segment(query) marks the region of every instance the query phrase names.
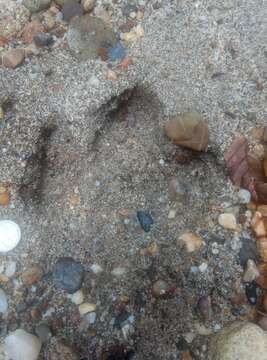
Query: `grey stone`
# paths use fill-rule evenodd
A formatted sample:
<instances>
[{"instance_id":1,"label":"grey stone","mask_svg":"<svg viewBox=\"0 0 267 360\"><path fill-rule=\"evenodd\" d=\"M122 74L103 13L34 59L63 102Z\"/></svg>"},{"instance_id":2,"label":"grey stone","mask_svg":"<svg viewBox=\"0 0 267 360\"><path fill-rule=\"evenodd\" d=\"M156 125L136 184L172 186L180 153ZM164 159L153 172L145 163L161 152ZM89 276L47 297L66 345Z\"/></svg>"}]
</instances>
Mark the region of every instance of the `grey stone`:
<instances>
[{"instance_id":1,"label":"grey stone","mask_svg":"<svg viewBox=\"0 0 267 360\"><path fill-rule=\"evenodd\" d=\"M72 52L76 55L78 59L82 60L93 59L97 59L102 49L106 50L111 47L115 45L117 41L117 37L113 30L101 19L96 17L91 16L90 14L86 14L80 18L74 19L71 23L68 30L67 35L67 40L70 48Z\"/></svg>"},{"instance_id":2,"label":"grey stone","mask_svg":"<svg viewBox=\"0 0 267 360\"><path fill-rule=\"evenodd\" d=\"M47 9L50 5L51 4L51 0L23 0L23 5L32 13L39 12L39 11Z\"/></svg>"},{"instance_id":3,"label":"grey stone","mask_svg":"<svg viewBox=\"0 0 267 360\"><path fill-rule=\"evenodd\" d=\"M53 275L55 283L57 287L66 291L71 294L79 290L82 284L83 278L84 273L82 265L78 262L75 261L71 258L66 257L64 258L60 258L56 264Z\"/></svg>"},{"instance_id":4,"label":"grey stone","mask_svg":"<svg viewBox=\"0 0 267 360\"><path fill-rule=\"evenodd\" d=\"M5 292L1 289L0 290L0 313L6 313L8 308L8 304L7 299Z\"/></svg>"},{"instance_id":5,"label":"grey stone","mask_svg":"<svg viewBox=\"0 0 267 360\"><path fill-rule=\"evenodd\" d=\"M46 342L52 337L52 333L48 325L44 323L37 325L35 329L36 335L38 336L42 343Z\"/></svg>"}]
</instances>

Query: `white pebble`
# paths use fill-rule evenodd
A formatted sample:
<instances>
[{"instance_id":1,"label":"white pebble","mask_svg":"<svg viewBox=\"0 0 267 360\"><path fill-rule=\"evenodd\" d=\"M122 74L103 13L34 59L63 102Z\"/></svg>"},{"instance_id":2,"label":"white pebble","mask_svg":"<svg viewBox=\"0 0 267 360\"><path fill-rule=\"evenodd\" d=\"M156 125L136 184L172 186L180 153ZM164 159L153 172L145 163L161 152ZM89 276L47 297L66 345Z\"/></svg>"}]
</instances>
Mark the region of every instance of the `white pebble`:
<instances>
[{"instance_id":1,"label":"white pebble","mask_svg":"<svg viewBox=\"0 0 267 360\"><path fill-rule=\"evenodd\" d=\"M240 189L238 193L238 196L240 204L245 204L249 203L251 199L251 195L249 191L245 189Z\"/></svg>"},{"instance_id":2,"label":"white pebble","mask_svg":"<svg viewBox=\"0 0 267 360\"><path fill-rule=\"evenodd\" d=\"M8 305L7 298L5 293L1 288L0 290L0 313L6 314L4 313L6 313L8 309Z\"/></svg>"},{"instance_id":3,"label":"white pebble","mask_svg":"<svg viewBox=\"0 0 267 360\"><path fill-rule=\"evenodd\" d=\"M87 320L89 324L94 324L96 320L96 313L94 312L92 312L86 315L86 320Z\"/></svg>"},{"instance_id":4,"label":"white pebble","mask_svg":"<svg viewBox=\"0 0 267 360\"><path fill-rule=\"evenodd\" d=\"M92 273L98 274L102 272L103 272L103 268L99 265L98 264L94 264L89 268L94 272Z\"/></svg>"},{"instance_id":5,"label":"white pebble","mask_svg":"<svg viewBox=\"0 0 267 360\"><path fill-rule=\"evenodd\" d=\"M255 263L252 259L249 259L247 262L245 271L243 277L243 281L246 282L251 282L255 280L256 278L260 276L260 274Z\"/></svg>"},{"instance_id":6,"label":"white pebble","mask_svg":"<svg viewBox=\"0 0 267 360\"><path fill-rule=\"evenodd\" d=\"M160 165L163 166L165 165L165 161L162 159L160 159L159 162Z\"/></svg>"},{"instance_id":7,"label":"white pebble","mask_svg":"<svg viewBox=\"0 0 267 360\"><path fill-rule=\"evenodd\" d=\"M208 264L204 262L198 267L200 272L202 272L202 273L206 271L208 267Z\"/></svg>"},{"instance_id":8,"label":"white pebble","mask_svg":"<svg viewBox=\"0 0 267 360\"><path fill-rule=\"evenodd\" d=\"M35 336L27 332L22 329L19 329L7 336L5 340L5 350L10 359L15 360L37 360L41 349L41 341Z\"/></svg>"},{"instance_id":9,"label":"white pebble","mask_svg":"<svg viewBox=\"0 0 267 360\"><path fill-rule=\"evenodd\" d=\"M111 273L113 275L117 277L123 276L126 272L126 268L120 267L116 267L118 268L114 268Z\"/></svg>"},{"instance_id":10,"label":"white pebble","mask_svg":"<svg viewBox=\"0 0 267 360\"><path fill-rule=\"evenodd\" d=\"M168 219L174 219L176 215L176 210L170 210L168 215Z\"/></svg>"},{"instance_id":11,"label":"white pebble","mask_svg":"<svg viewBox=\"0 0 267 360\"><path fill-rule=\"evenodd\" d=\"M230 213L222 213L224 214L220 214L218 220L219 224L226 229L233 230L237 230L237 224L235 215Z\"/></svg>"},{"instance_id":12,"label":"white pebble","mask_svg":"<svg viewBox=\"0 0 267 360\"><path fill-rule=\"evenodd\" d=\"M84 315L91 312L95 312L96 308L96 304L90 303L84 303L79 306L79 311L81 315Z\"/></svg>"},{"instance_id":13,"label":"white pebble","mask_svg":"<svg viewBox=\"0 0 267 360\"><path fill-rule=\"evenodd\" d=\"M20 241L21 237L21 233L20 228L17 224L12 221L7 220L3 220L1 221L0 222L0 252L7 252L13 249L17 246Z\"/></svg>"},{"instance_id":14,"label":"white pebble","mask_svg":"<svg viewBox=\"0 0 267 360\"><path fill-rule=\"evenodd\" d=\"M7 264L5 271L5 277L6 275L9 279L10 278L15 274L16 270L16 263L15 261L11 261L8 263Z\"/></svg>"},{"instance_id":15,"label":"white pebble","mask_svg":"<svg viewBox=\"0 0 267 360\"><path fill-rule=\"evenodd\" d=\"M83 290L78 290L78 291L71 295L71 300L74 304L79 305L83 303L84 299L84 295L82 291Z\"/></svg>"}]
</instances>

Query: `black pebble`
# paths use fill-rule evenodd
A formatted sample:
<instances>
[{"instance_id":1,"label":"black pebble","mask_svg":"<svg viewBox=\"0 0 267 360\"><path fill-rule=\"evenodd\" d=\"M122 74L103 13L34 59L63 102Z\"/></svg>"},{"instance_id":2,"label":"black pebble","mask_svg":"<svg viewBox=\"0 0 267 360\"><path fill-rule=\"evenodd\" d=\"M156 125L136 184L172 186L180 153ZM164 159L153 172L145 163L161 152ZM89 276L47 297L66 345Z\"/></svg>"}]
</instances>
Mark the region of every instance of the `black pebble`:
<instances>
[{"instance_id":1,"label":"black pebble","mask_svg":"<svg viewBox=\"0 0 267 360\"><path fill-rule=\"evenodd\" d=\"M57 262L53 273L53 277L55 285L59 288L66 291L71 294L75 292L80 289L82 284L84 273L82 265L78 262L69 257L63 257L65 258L60 258Z\"/></svg>"},{"instance_id":2,"label":"black pebble","mask_svg":"<svg viewBox=\"0 0 267 360\"><path fill-rule=\"evenodd\" d=\"M53 44L54 42L53 36L51 36L51 35L39 32L34 36L33 40L36 46L41 47L45 46L49 46Z\"/></svg>"},{"instance_id":3,"label":"black pebble","mask_svg":"<svg viewBox=\"0 0 267 360\"><path fill-rule=\"evenodd\" d=\"M245 286L245 291L249 304L254 305L256 305L257 301L257 284L254 282L250 282L252 283L246 283Z\"/></svg>"},{"instance_id":4,"label":"black pebble","mask_svg":"<svg viewBox=\"0 0 267 360\"><path fill-rule=\"evenodd\" d=\"M145 232L149 232L151 230L151 226L154 222L151 216L148 212L142 211L137 211L137 217L142 228Z\"/></svg>"}]
</instances>

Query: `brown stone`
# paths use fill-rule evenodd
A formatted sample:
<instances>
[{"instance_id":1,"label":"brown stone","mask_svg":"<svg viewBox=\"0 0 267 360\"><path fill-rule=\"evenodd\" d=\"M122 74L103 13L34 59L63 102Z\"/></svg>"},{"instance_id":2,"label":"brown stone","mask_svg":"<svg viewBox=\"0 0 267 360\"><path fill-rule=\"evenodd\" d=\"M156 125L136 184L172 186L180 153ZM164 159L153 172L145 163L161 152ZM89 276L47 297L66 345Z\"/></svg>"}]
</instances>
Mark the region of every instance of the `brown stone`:
<instances>
[{"instance_id":1,"label":"brown stone","mask_svg":"<svg viewBox=\"0 0 267 360\"><path fill-rule=\"evenodd\" d=\"M14 69L22 63L25 57L25 53L24 49L10 49L3 55L2 62L3 66L9 68Z\"/></svg>"},{"instance_id":2,"label":"brown stone","mask_svg":"<svg viewBox=\"0 0 267 360\"><path fill-rule=\"evenodd\" d=\"M36 36L39 32L43 32L44 30L44 28L42 24L37 20L33 20L25 26L23 30L22 29L21 38L23 43L28 44L32 43L34 36Z\"/></svg>"},{"instance_id":3,"label":"brown stone","mask_svg":"<svg viewBox=\"0 0 267 360\"><path fill-rule=\"evenodd\" d=\"M33 266L24 272L22 274L22 279L23 283L29 286L30 286L38 282L42 279L43 275L43 270L37 265L33 265Z\"/></svg>"}]
</instances>

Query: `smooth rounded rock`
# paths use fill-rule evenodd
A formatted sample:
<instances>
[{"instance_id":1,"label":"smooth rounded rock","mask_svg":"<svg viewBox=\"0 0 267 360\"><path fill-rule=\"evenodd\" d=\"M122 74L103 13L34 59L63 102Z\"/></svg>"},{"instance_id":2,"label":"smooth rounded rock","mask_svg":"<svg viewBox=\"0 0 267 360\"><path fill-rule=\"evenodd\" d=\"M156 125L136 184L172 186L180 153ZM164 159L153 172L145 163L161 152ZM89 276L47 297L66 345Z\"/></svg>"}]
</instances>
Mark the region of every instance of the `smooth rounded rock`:
<instances>
[{"instance_id":1,"label":"smooth rounded rock","mask_svg":"<svg viewBox=\"0 0 267 360\"><path fill-rule=\"evenodd\" d=\"M82 291L83 290L78 290L78 291L74 293L71 297L71 300L74 304L79 305L83 303L84 299L84 295Z\"/></svg>"},{"instance_id":2,"label":"smooth rounded rock","mask_svg":"<svg viewBox=\"0 0 267 360\"><path fill-rule=\"evenodd\" d=\"M8 304L6 295L4 291L0 288L0 313L5 314L7 312L8 308Z\"/></svg>"},{"instance_id":3,"label":"smooth rounded rock","mask_svg":"<svg viewBox=\"0 0 267 360\"><path fill-rule=\"evenodd\" d=\"M55 285L59 288L66 291L71 294L72 294L79 290L82 284L83 278L84 273L82 265L78 262L69 257L65 257L59 259L56 264L53 275Z\"/></svg>"},{"instance_id":4,"label":"smooth rounded rock","mask_svg":"<svg viewBox=\"0 0 267 360\"><path fill-rule=\"evenodd\" d=\"M229 326L224 329L212 340L211 344L210 355L212 360L256 360L260 360L267 359L267 336L266 332L256 325L252 323L246 322L235 322Z\"/></svg>"},{"instance_id":5,"label":"smooth rounded rock","mask_svg":"<svg viewBox=\"0 0 267 360\"><path fill-rule=\"evenodd\" d=\"M81 17L73 19L70 25L66 36L68 43L70 49L73 53L78 59L83 61L89 59L96 60L103 52L107 52L108 48L113 47L117 42L117 37L113 30L101 19L97 17L87 14Z\"/></svg>"},{"instance_id":6,"label":"smooth rounded rock","mask_svg":"<svg viewBox=\"0 0 267 360\"><path fill-rule=\"evenodd\" d=\"M91 312L95 312L96 308L96 305L92 303L84 303L79 306L79 311L81 315L84 315Z\"/></svg>"},{"instance_id":7,"label":"smooth rounded rock","mask_svg":"<svg viewBox=\"0 0 267 360\"><path fill-rule=\"evenodd\" d=\"M7 252L12 250L17 246L20 241L21 237L21 233L20 228L15 222L7 220L4 220L0 221L0 252Z\"/></svg>"},{"instance_id":8,"label":"smooth rounded rock","mask_svg":"<svg viewBox=\"0 0 267 360\"><path fill-rule=\"evenodd\" d=\"M237 224L235 215L230 213L222 213L224 214L220 214L218 220L219 224L224 228L230 230L237 230Z\"/></svg>"},{"instance_id":9,"label":"smooth rounded rock","mask_svg":"<svg viewBox=\"0 0 267 360\"><path fill-rule=\"evenodd\" d=\"M48 8L50 5L52 0L23 0L23 5L32 13L38 12Z\"/></svg>"},{"instance_id":10,"label":"smooth rounded rock","mask_svg":"<svg viewBox=\"0 0 267 360\"><path fill-rule=\"evenodd\" d=\"M35 336L29 333L22 329L19 329L7 336L5 340L5 349L10 359L15 360L37 360L42 346L41 341Z\"/></svg>"},{"instance_id":11,"label":"smooth rounded rock","mask_svg":"<svg viewBox=\"0 0 267 360\"><path fill-rule=\"evenodd\" d=\"M47 342L52 336L52 333L48 325L44 323L43 323L36 326L35 331L35 332L41 341L43 343Z\"/></svg>"},{"instance_id":12,"label":"smooth rounded rock","mask_svg":"<svg viewBox=\"0 0 267 360\"><path fill-rule=\"evenodd\" d=\"M85 12L89 12L92 11L95 6L96 1L94 0L82 0L81 3Z\"/></svg>"}]
</instances>

